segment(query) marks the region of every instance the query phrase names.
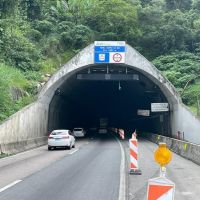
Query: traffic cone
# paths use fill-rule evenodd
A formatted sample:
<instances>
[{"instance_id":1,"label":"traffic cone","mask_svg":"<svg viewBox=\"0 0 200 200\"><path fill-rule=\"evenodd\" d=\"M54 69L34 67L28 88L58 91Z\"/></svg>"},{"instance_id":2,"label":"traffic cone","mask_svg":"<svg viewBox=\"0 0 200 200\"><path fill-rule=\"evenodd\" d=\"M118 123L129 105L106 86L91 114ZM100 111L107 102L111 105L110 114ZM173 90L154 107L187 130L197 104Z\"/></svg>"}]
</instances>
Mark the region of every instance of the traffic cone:
<instances>
[{"instance_id":1,"label":"traffic cone","mask_svg":"<svg viewBox=\"0 0 200 200\"><path fill-rule=\"evenodd\" d=\"M136 138L133 138L129 140L130 154L130 174L133 175L141 175L142 173L143 172L139 169L138 160L138 142Z\"/></svg>"}]
</instances>

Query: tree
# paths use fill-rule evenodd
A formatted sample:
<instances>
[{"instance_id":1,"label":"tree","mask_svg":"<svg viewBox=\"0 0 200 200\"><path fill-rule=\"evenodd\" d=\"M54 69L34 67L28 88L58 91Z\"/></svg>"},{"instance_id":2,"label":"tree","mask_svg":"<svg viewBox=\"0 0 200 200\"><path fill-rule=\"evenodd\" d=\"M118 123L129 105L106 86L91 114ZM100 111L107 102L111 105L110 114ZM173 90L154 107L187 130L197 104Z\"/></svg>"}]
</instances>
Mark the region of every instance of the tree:
<instances>
[{"instance_id":1,"label":"tree","mask_svg":"<svg viewBox=\"0 0 200 200\"><path fill-rule=\"evenodd\" d=\"M193 4L192 0L165 0L166 2L166 8L169 10L174 10L178 9L183 10L190 10L192 6L192 2Z\"/></svg>"},{"instance_id":2,"label":"tree","mask_svg":"<svg viewBox=\"0 0 200 200\"><path fill-rule=\"evenodd\" d=\"M141 0L141 5L144 6L149 4L153 1L151 0Z\"/></svg>"},{"instance_id":3,"label":"tree","mask_svg":"<svg viewBox=\"0 0 200 200\"><path fill-rule=\"evenodd\" d=\"M195 0L193 4L193 9L199 10L200 12L200 0Z\"/></svg>"},{"instance_id":4,"label":"tree","mask_svg":"<svg viewBox=\"0 0 200 200\"><path fill-rule=\"evenodd\" d=\"M100 37L99 39L101 39L101 37L105 37L105 34L109 33L109 36L113 35L114 36L118 36L112 39L121 40L125 40L129 41L130 44L134 44L140 34L140 30L137 21L137 7L136 7L127 1L117 0L111 0L109 1L105 0L101 0L103 1L99 1L94 5L93 9L88 10L88 14L87 12L84 18L83 18L87 26L88 26L94 31L99 33Z\"/></svg>"}]
</instances>

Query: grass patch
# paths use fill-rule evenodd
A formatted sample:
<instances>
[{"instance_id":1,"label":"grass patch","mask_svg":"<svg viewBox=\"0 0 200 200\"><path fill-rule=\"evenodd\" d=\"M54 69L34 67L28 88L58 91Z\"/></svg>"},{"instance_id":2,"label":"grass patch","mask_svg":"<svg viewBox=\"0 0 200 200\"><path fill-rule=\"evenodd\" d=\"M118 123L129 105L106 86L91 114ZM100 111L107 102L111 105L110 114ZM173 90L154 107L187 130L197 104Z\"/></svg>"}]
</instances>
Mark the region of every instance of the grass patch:
<instances>
[{"instance_id":1,"label":"grass patch","mask_svg":"<svg viewBox=\"0 0 200 200\"><path fill-rule=\"evenodd\" d=\"M0 114L0 121L2 121L22 108L30 103L34 100L33 95L29 94L29 91L31 91L32 85L21 71L9 66L7 66L4 64L0 64ZM23 96L18 98L17 100L14 99L11 93L11 88L16 88L20 90L23 94Z\"/></svg>"},{"instance_id":2,"label":"grass patch","mask_svg":"<svg viewBox=\"0 0 200 200\"><path fill-rule=\"evenodd\" d=\"M188 107L192 113L195 113L193 114L197 115L197 106L193 105L189 106Z\"/></svg>"},{"instance_id":3,"label":"grass patch","mask_svg":"<svg viewBox=\"0 0 200 200\"><path fill-rule=\"evenodd\" d=\"M56 71L68 61L75 55L75 52L71 50L69 51L68 51L64 53L60 54L56 54L56 56L49 58L46 59L40 63L41 67L41 73L46 74L46 73L51 74L55 73Z\"/></svg>"},{"instance_id":4,"label":"grass patch","mask_svg":"<svg viewBox=\"0 0 200 200\"><path fill-rule=\"evenodd\" d=\"M3 158L13 155L14 154L10 154L0 153L0 159Z\"/></svg>"},{"instance_id":5,"label":"grass patch","mask_svg":"<svg viewBox=\"0 0 200 200\"><path fill-rule=\"evenodd\" d=\"M30 71L23 72L13 67L5 65L4 63L0 64L0 118L0 122L4 120L13 114L36 100L36 89L38 82L42 82L44 81L42 77L42 75L47 74L47 73L52 75L54 73L62 66L74 56L76 52L70 50L66 52L61 54L57 54L57 55L51 58L47 58L46 60L41 61L40 66L41 64L41 69L38 71L34 71L28 70ZM12 99L11 90L12 87L16 87L20 89L25 92L25 95L20 98L17 101Z\"/></svg>"}]
</instances>

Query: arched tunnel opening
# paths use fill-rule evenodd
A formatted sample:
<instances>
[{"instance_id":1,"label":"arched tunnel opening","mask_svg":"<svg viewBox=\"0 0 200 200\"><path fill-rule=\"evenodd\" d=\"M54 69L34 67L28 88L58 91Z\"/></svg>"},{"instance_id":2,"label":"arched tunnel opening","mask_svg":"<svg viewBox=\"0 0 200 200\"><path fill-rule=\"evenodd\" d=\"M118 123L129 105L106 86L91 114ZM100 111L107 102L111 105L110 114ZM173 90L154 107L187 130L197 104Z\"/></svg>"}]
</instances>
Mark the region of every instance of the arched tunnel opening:
<instances>
[{"instance_id":1,"label":"arched tunnel opening","mask_svg":"<svg viewBox=\"0 0 200 200\"><path fill-rule=\"evenodd\" d=\"M102 64L98 65L95 65L84 68L73 74L58 88L56 90L49 106L49 111L48 130L51 131L55 129L72 129L75 127L84 127L86 130L94 127L99 128L100 118L106 118L108 121L108 127L122 128L127 131L130 132L136 129L142 132L147 132L158 133L164 135L169 135L171 131L170 118L170 112L151 112L151 103L168 103L167 99L159 87L150 79L140 72L128 66L117 64L113 64L107 65Z\"/></svg>"}]
</instances>

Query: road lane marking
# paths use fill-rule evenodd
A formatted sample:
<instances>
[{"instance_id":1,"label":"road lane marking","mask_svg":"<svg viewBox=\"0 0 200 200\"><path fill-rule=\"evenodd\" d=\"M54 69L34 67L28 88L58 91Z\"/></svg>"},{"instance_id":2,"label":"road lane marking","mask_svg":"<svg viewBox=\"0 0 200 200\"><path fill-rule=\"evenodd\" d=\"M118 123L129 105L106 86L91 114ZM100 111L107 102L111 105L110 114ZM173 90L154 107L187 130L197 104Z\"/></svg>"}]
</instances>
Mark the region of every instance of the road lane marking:
<instances>
[{"instance_id":1,"label":"road lane marking","mask_svg":"<svg viewBox=\"0 0 200 200\"><path fill-rule=\"evenodd\" d=\"M181 192L181 194L185 196L192 195L194 193L188 192Z\"/></svg>"},{"instance_id":2,"label":"road lane marking","mask_svg":"<svg viewBox=\"0 0 200 200\"><path fill-rule=\"evenodd\" d=\"M120 172L120 181L119 192L119 196L118 200L125 200L126 198L126 188L125 173L125 153L121 143L117 137L116 139L120 146L121 153L121 157Z\"/></svg>"},{"instance_id":3,"label":"road lane marking","mask_svg":"<svg viewBox=\"0 0 200 200\"><path fill-rule=\"evenodd\" d=\"M69 153L71 155L78 151L80 149L77 149Z\"/></svg>"},{"instance_id":4,"label":"road lane marking","mask_svg":"<svg viewBox=\"0 0 200 200\"><path fill-rule=\"evenodd\" d=\"M0 193L6 190L11 187L12 187L18 183L22 181L23 180L17 180L8 185L0 189Z\"/></svg>"}]
</instances>

